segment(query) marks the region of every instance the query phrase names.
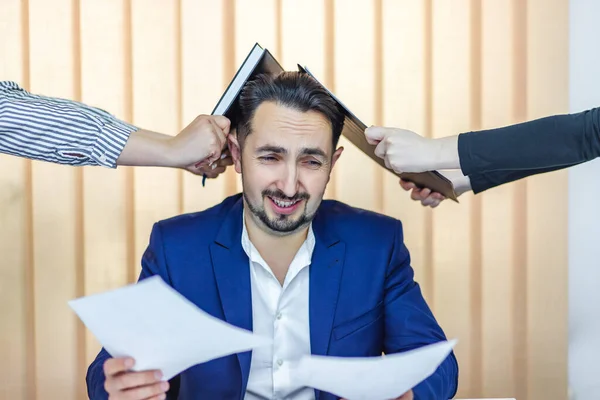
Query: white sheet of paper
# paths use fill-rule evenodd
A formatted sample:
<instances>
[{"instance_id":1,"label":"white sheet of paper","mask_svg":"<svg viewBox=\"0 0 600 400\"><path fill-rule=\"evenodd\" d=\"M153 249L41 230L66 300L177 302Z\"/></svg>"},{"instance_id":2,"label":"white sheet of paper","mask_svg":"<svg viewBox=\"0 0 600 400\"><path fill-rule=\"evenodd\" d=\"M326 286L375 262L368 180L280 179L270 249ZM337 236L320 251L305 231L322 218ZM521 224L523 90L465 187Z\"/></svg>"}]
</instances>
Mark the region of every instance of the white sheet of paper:
<instances>
[{"instance_id":1,"label":"white sheet of paper","mask_svg":"<svg viewBox=\"0 0 600 400\"><path fill-rule=\"evenodd\" d=\"M446 358L450 353L457 341L451 340L437 343L406 352L387 355L380 357L359 357L355 358L320 356L304 356L298 363L294 374L303 385L314 388L340 396L349 400L384 400L395 399L408 391L434 373L437 368Z\"/></svg>"},{"instance_id":2,"label":"white sheet of paper","mask_svg":"<svg viewBox=\"0 0 600 400\"><path fill-rule=\"evenodd\" d=\"M134 370L138 371L154 369L162 370L165 381L194 365L224 356L250 350L257 347L271 344L271 340L227 323L204 312L168 285L159 276L153 276L138 283L114 290L69 301L70 306L110 354L114 357L130 356L136 360Z\"/></svg>"}]
</instances>

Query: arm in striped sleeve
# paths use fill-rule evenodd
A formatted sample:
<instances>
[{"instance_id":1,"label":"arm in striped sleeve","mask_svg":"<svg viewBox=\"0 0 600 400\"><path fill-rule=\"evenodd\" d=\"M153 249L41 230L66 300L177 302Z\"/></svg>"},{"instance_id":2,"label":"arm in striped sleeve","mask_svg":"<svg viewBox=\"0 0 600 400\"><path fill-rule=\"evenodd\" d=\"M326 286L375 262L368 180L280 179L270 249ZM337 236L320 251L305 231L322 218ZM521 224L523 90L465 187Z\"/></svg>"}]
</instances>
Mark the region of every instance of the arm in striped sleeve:
<instances>
[{"instance_id":1,"label":"arm in striped sleeve","mask_svg":"<svg viewBox=\"0 0 600 400\"><path fill-rule=\"evenodd\" d=\"M86 165L97 165L114 168L119 157L131 133L138 130L138 128L122 121L104 111L78 102L32 94L19 87L15 82L0 82L0 152L17 156L56 163L81 166Z\"/></svg>"}]
</instances>

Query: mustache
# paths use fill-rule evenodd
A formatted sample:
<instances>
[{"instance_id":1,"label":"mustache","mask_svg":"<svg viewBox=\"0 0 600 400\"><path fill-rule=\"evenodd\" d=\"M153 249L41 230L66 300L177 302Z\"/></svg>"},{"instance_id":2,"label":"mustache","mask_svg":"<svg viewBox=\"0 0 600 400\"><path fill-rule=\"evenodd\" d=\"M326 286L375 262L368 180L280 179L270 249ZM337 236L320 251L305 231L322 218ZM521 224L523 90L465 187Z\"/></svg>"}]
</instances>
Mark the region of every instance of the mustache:
<instances>
[{"instance_id":1,"label":"mustache","mask_svg":"<svg viewBox=\"0 0 600 400\"><path fill-rule=\"evenodd\" d=\"M289 197L284 193L280 190L271 190L267 189L262 192L262 195L265 196L278 198L283 200L291 201L308 200L311 196L307 193L298 193L291 197Z\"/></svg>"}]
</instances>

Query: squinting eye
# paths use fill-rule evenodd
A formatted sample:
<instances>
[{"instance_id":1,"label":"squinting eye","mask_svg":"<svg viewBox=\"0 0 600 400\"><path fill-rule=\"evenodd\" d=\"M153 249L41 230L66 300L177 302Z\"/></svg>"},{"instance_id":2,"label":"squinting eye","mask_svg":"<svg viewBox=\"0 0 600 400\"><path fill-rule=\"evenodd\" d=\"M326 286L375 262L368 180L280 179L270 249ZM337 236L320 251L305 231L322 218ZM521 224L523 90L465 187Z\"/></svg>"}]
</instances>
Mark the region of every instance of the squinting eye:
<instances>
[{"instance_id":1,"label":"squinting eye","mask_svg":"<svg viewBox=\"0 0 600 400\"><path fill-rule=\"evenodd\" d=\"M261 159L259 160L266 162L272 162L278 160L274 157L270 156L263 156L258 158Z\"/></svg>"},{"instance_id":2,"label":"squinting eye","mask_svg":"<svg viewBox=\"0 0 600 400\"><path fill-rule=\"evenodd\" d=\"M320 167L322 164L319 162L314 160L310 160L305 163L309 164L309 166L314 167Z\"/></svg>"}]
</instances>

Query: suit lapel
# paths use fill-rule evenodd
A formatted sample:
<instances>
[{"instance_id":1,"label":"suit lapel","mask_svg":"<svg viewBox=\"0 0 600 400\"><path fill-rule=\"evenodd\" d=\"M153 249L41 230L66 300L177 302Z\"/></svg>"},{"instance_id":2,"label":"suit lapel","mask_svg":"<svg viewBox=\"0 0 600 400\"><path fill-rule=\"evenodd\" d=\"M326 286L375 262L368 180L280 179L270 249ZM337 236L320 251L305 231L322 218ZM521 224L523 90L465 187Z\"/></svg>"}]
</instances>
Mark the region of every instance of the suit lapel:
<instances>
[{"instance_id":1,"label":"suit lapel","mask_svg":"<svg viewBox=\"0 0 600 400\"><path fill-rule=\"evenodd\" d=\"M309 314L311 353L315 355L327 355L334 321L340 287L345 254L345 244L328 232L325 228L324 217L318 212L313 222L313 228L315 235L315 247L310 268L309 285ZM320 390L315 390L315 399L319 400L321 394Z\"/></svg>"},{"instance_id":2,"label":"suit lapel","mask_svg":"<svg viewBox=\"0 0 600 400\"><path fill-rule=\"evenodd\" d=\"M240 198L226 216L214 242L210 247L213 269L225 318L228 323L252 331L252 306L249 261L241 245L242 219L242 201ZM251 357L251 351L237 354L242 374L242 394L246 390L250 367Z\"/></svg>"},{"instance_id":3,"label":"suit lapel","mask_svg":"<svg viewBox=\"0 0 600 400\"><path fill-rule=\"evenodd\" d=\"M345 256L345 244L325 229L325 217L318 211L312 225L315 236L315 246L309 272L309 314L311 353L317 355L327 355L336 310ZM227 214L214 242L210 247L213 269L226 321L234 325L252 331L252 305L249 260L241 245L243 203L241 197ZM251 361L251 352L246 352L237 355L242 374L242 394L246 391ZM319 391L315 391L318 399Z\"/></svg>"},{"instance_id":4,"label":"suit lapel","mask_svg":"<svg viewBox=\"0 0 600 400\"><path fill-rule=\"evenodd\" d=\"M316 243L310 268L309 289L309 308L311 353L315 355L326 355L328 351L332 328L338 299L345 253L345 244L325 230L325 223L318 213L313 222Z\"/></svg>"}]
</instances>

